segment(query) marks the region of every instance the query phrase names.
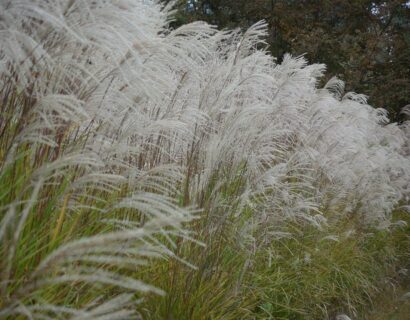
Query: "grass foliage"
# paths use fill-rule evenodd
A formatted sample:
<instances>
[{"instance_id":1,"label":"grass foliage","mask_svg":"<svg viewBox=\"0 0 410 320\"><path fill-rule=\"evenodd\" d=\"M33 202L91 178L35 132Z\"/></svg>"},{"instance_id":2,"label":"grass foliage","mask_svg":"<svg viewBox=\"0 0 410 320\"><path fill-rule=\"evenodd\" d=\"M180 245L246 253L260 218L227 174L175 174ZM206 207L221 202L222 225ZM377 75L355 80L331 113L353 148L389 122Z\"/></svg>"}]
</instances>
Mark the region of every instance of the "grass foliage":
<instances>
[{"instance_id":1,"label":"grass foliage","mask_svg":"<svg viewBox=\"0 0 410 320\"><path fill-rule=\"evenodd\" d=\"M316 87L325 66L308 64L303 57L286 56L280 65L265 49L266 25L261 21L246 31L219 31L201 21L170 30L170 8L149 0L0 0L0 319L285 319L317 319L347 313L352 317L369 304L380 283L404 264L409 233L404 212L408 208L410 167L409 152L410 123L390 124L384 110L371 108L363 95L343 92L343 82L334 78L323 88Z\"/></svg>"}]
</instances>

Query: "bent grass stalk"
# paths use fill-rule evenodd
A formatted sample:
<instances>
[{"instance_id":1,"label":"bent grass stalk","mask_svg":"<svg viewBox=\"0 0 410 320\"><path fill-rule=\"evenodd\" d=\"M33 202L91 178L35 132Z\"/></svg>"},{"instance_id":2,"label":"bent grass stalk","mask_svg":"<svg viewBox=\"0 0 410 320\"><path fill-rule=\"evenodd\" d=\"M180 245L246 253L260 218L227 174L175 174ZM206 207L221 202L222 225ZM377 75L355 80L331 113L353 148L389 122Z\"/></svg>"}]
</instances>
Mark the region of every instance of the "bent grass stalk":
<instances>
[{"instance_id":1,"label":"bent grass stalk","mask_svg":"<svg viewBox=\"0 0 410 320\"><path fill-rule=\"evenodd\" d=\"M65 211L66 213L67 206L70 196L71 195L66 195L64 199L64 201L55 227L52 238L51 239L51 243L54 244L61 230L65 216Z\"/></svg>"}]
</instances>

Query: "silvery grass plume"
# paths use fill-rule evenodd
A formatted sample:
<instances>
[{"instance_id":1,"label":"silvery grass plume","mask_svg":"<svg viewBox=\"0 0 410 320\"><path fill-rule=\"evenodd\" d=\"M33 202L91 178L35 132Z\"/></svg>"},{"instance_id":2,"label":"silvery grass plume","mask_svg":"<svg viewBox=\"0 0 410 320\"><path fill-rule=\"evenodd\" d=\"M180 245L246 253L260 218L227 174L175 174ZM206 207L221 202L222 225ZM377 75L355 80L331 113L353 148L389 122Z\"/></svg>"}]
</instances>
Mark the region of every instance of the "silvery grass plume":
<instances>
[{"instance_id":1,"label":"silvery grass plume","mask_svg":"<svg viewBox=\"0 0 410 320\"><path fill-rule=\"evenodd\" d=\"M410 161L404 150L407 139L403 126L399 126L395 123L389 123L385 110L372 108L367 104L364 96L352 93L348 93L343 96L343 85L338 79L333 79L325 86L326 91L319 93L316 101L309 111L311 115L310 121L312 126L309 130L308 138L305 144L313 149L312 154L317 172L323 174L322 178L317 180L317 189L325 191L324 206L337 208L342 213L359 214L365 224L378 224L383 225L389 220L391 211L397 206L400 200L404 199L409 196L408 181L410 173ZM333 97L329 96L328 90L333 93Z\"/></svg>"},{"instance_id":2,"label":"silvery grass plume","mask_svg":"<svg viewBox=\"0 0 410 320\"><path fill-rule=\"evenodd\" d=\"M191 135L183 122L191 116L160 113L160 107L172 99L169 95L177 85L177 75L194 59L174 41L165 37L167 18L157 5L138 1L0 1L0 13L1 161L0 286L0 318L25 317L31 319L134 319L138 317L135 297L145 293L164 294L164 292L132 277L139 266L149 263L152 259L172 256L176 238L191 238L182 225L191 219L191 209L178 206L178 194L183 175L169 148L171 142L177 145ZM191 43L191 49L201 54L204 46Z\"/></svg>"},{"instance_id":3,"label":"silvery grass plume","mask_svg":"<svg viewBox=\"0 0 410 320\"><path fill-rule=\"evenodd\" d=\"M340 80L332 79L323 89L317 90L316 85L324 70L324 65L308 65L303 57L295 58L286 55L281 65L276 64L263 48L266 26L259 22L242 35L239 31L216 33L206 41L215 43L208 47L211 51L196 67L183 74L172 104L179 111L191 104L207 120L193 123L194 135L186 150L187 177L190 187L186 191L186 196L201 204L208 202L210 217L217 225L223 222L227 212L240 214L246 206L258 213L255 224L262 224L264 229L275 227L290 218L309 222L319 226L326 220L321 212L330 212L336 219L338 214L353 214L364 224L385 226L394 207L408 195L409 160L403 151L406 141L404 130L395 124L388 124L385 110L369 107L364 96L353 93L343 94L344 85ZM225 195L227 186L236 184L235 196L228 199Z\"/></svg>"},{"instance_id":4,"label":"silvery grass plume","mask_svg":"<svg viewBox=\"0 0 410 320\"><path fill-rule=\"evenodd\" d=\"M335 220L342 214L358 215L364 225L386 223L393 208L409 194L409 160L406 148L406 127L388 123L385 111L370 107L363 96L350 93L343 95L343 82L333 78L323 89L317 89L317 83L324 70L324 65L308 65L303 57L286 56L278 65L265 48L266 25L261 21L246 31L218 31L205 23L197 22L172 30L168 28L168 9L161 8L156 1L119 0L115 1L47 0L0 1L0 81L1 113L0 136L1 182L1 282L0 317L25 316L29 318L73 318L119 319L136 317L134 293L163 292L131 277L132 271L156 258L174 255L171 249L178 246L176 237L191 239L191 234L182 227L192 218L191 205L206 210L207 229L214 233L230 217L246 216L250 223L242 233L247 240L256 234L269 243L288 219L321 226L329 215ZM59 288L66 296L66 300L57 294Z\"/></svg>"}]
</instances>

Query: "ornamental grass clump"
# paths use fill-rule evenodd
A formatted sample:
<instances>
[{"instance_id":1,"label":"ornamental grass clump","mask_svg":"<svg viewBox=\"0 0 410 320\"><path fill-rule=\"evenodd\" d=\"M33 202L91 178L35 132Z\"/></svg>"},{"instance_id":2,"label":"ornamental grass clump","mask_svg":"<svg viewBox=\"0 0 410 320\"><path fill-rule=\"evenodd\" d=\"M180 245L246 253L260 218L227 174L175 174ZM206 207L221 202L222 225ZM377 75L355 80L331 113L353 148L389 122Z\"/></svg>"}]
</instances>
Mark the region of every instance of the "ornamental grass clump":
<instances>
[{"instance_id":1,"label":"ornamental grass clump","mask_svg":"<svg viewBox=\"0 0 410 320\"><path fill-rule=\"evenodd\" d=\"M343 94L343 82L333 78L322 90L316 86L325 66L308 64L304 58L286 55L279 65L265 48L266 24L259 22L243 33L239 30L219 31L205 23L197 22L174 29L169 28L169 7L161 7L157 1L129 0L107 1L58 0L0 0L0 318L133 319L140 316L137 304L146 294L160 296L178 288L173 273L162 266L170 261L190 272L207 274L224 261L224 253L244 266L236 273L234 286L226 276L227 285L220 287L233 293L228 297L237 298L258 250L267 250L276 239L292 236L287 224L291 222L320 229L351 216L359 229L370 227L389 228L391 211L409 197L408 125L389 124L385 111L370 107L363 96L352 93ZM227 246L238 243L238 260Z\"/></svg>"},{"instance_id":2,"label":"ornamental grass clump","mask_svg":"<svg viewBox=\"0 0 410 320\"><path fill-rule=\"evenodd\" d=\"M191 237L182 225L191 219L192 208L178 206L179 188L183 181L182 168L174 161L160 159L167 154L167 143L180 141L186 130L177 116L170 115L170 119L155 117L152 110L166 98L160 92L172 90L170 65L190 59L186 53L167 43L159 34L166 23L166 17L157 7L134 1L120 3L98 2L86 4L80 1L2 1L0 13L1 37L0 61L1 129L1 158L0 291L0 317L58 318L133 318L137 317L134 293L165 294L162 290L132 276L138 268L154 259L171 255L177 238ZM161 80L157 73L163 73Z\"/></svg>"}]
</instances>

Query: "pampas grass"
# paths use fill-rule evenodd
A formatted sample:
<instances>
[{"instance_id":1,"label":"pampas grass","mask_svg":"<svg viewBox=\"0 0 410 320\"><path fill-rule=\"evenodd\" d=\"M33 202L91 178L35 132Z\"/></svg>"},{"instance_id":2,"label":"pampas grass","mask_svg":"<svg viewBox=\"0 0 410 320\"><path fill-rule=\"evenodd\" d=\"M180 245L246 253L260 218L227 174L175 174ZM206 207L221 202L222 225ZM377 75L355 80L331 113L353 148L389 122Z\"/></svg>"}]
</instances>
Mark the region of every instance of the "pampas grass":
<instances>
[{"instance_id":1,"label":"pampas grass","mask_svg":"<svg viewBox=\"0 0 410 320\"><path fill-rule=\"evenodd\" d=\"M0 0L0 6L0 182L0 317L83 319L134 319L140 316L136 303L146 294L164 295L163 288L176 291L174 271L155 266L168 261L184 266L186 274L207 273L209 252L219 252L210 265L216 268L223 258L222 252L235 241L241 256L231 258L242 265L235 277L236 286L222 286L221 297L230 289L236 298L254 258L284 235L293 237L287 223L322 229L349 218L356 222L354 228L390 228L392 210L409 197L408 124L389 124L385 110L371 108L363 95L343 92L343 82L333 78L322 90L316 86L325 66L308 64L303 57L286 56L280 65L263 49L267 26L261 21L242 34L239 30L220 31L200 21L174 30L169 29L169 7L163 9L156 1Z\"/></svg>"}]
</instances>

